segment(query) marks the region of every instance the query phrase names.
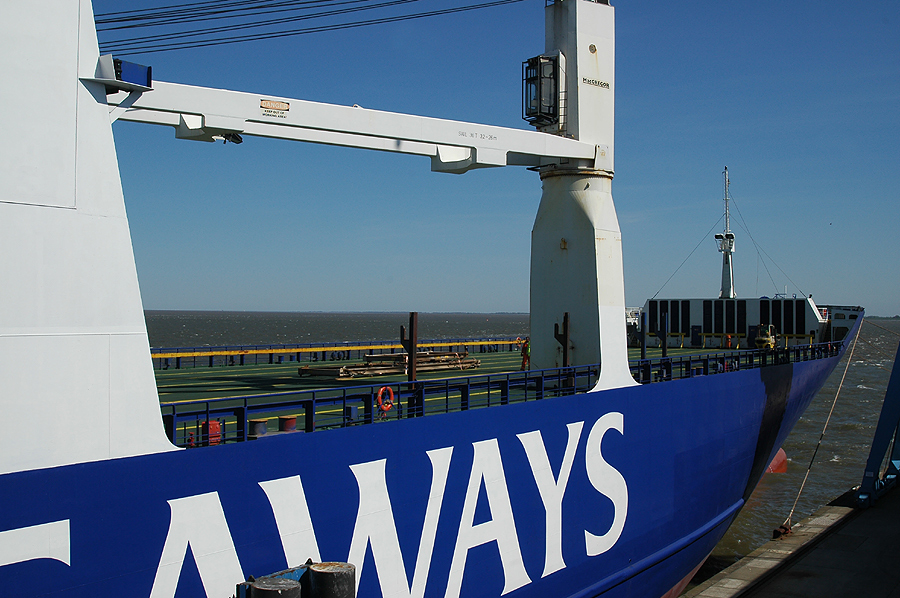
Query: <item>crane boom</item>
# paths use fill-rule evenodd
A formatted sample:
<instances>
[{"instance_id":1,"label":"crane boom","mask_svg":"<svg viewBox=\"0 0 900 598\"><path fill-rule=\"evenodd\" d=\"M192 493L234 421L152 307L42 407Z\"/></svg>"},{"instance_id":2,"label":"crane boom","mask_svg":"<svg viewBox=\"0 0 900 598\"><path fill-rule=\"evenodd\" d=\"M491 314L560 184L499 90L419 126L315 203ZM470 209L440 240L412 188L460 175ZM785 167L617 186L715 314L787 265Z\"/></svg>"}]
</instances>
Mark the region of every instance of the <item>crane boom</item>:
<instances>
[{"instance_id":1,"label":"crane boom","mask_svg":"<svg viewBox=\"0 0 900 598\"><path fill-rule=\"evenodd\" d=\"M154 81L152 91L120 92L109 97L112 118L174 127L178 138L209 141L234 139L234 135L248 135L431 156L433 171L462 173L474 168L514 165L536 167L558 163L562 159L583 160L593 167L600 152L596 145L547 133L397 113L250 93Z\"/></svg>"}]
</instances>

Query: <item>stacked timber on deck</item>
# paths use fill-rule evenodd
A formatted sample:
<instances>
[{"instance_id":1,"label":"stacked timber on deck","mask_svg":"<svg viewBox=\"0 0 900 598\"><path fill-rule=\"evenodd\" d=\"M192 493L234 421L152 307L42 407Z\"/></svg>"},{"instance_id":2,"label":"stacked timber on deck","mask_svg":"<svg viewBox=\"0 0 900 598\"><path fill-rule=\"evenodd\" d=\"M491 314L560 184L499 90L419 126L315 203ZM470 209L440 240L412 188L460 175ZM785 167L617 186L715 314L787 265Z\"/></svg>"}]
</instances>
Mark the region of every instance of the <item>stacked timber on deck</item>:
<instances>
[{"instance_id":1,"label":"stacked timber on deck","mask_svg":"<svg viewBox=\"0 0 900 598\"><path fill-rule=\"evenodd\" d=\"M303 376L344 379L369 376L396 375L406 374L408 370L408 353L398 353L394 354L365 354L363 363L344 365L305 366L298 368L298 375ZM465 370L478 368L481 364L480 360L468 357L468 353L444 352L417 352L415 367L418 372L423 372L453 370Z\"/></svg>"}]
</instances>

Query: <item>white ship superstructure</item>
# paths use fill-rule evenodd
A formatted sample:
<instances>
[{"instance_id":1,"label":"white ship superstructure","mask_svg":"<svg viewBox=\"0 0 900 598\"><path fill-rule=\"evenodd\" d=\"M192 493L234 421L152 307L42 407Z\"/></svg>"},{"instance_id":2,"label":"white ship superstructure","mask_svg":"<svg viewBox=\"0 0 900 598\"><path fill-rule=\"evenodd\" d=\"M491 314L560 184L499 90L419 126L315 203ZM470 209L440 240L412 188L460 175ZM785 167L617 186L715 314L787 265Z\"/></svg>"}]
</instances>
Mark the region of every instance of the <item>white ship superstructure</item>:
<instances>
[{"instance_id":1,"label":"white ship superstructure","mask_svg":"<svg viewBox=\"0 0 900 598\"><path fill-rule=\"evenodd\" d=\"M811 296L779 294L772 296L738 298L735 290L733 260L735 236L730 227L729 191L730 183L727 166L724 170L724 231L715 235L718 250L722 253L721 289L717 299L701 298L650 299L643 305L642 314L645 323L642 329L648 346L661 346L664 337L668 347L717 348L753 348L758 329L773 326L779 347L841 340L847 335L858 315L858 307L818 307Z\"/></svg>"}]
</instances>

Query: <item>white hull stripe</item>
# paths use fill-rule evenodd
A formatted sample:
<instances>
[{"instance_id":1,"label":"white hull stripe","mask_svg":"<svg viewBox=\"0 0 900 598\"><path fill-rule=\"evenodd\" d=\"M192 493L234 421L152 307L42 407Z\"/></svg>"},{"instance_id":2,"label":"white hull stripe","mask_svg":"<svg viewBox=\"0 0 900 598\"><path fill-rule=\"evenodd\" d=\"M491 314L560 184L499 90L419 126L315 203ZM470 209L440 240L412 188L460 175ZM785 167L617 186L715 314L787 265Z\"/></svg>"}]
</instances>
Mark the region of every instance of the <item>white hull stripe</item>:
<instances>
[{"instance_id":1,"label":"white hull stripe","mask_svg":"<svg viewBox=\"0 0 900 598\"><path fill-rule=\"evenodd\" d=\"M59 521L0 532L0 566L8 565L38 559L54 559L70 565L70 534L69 519Z\"/></svg>"}]
</instances>

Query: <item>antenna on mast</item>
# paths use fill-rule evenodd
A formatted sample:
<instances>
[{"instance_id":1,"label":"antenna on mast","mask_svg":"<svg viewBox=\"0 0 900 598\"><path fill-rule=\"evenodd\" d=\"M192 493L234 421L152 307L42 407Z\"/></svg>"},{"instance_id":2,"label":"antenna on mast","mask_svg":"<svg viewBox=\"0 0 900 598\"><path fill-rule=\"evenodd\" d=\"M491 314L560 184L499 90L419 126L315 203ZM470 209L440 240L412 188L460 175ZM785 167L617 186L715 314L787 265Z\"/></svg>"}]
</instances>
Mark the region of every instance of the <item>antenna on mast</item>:
<instances>
[{"instance_id":1,"label":"antenna on mast","mask_svg":"<svg viewBox=\"0 0 900 598\"><path fill-rule=\"evenodd\" d=\"M734 235L731 231L730 226L729 199L729 189L730 181L728 175L727 165L723 171L724 181L725 223L725 228L723 232L715 235L718 246L718 250L723 254L722 281L719 299L732 299L736 297L734 286L732 255L734 251Z\"/></svg>"}]
</instances>

